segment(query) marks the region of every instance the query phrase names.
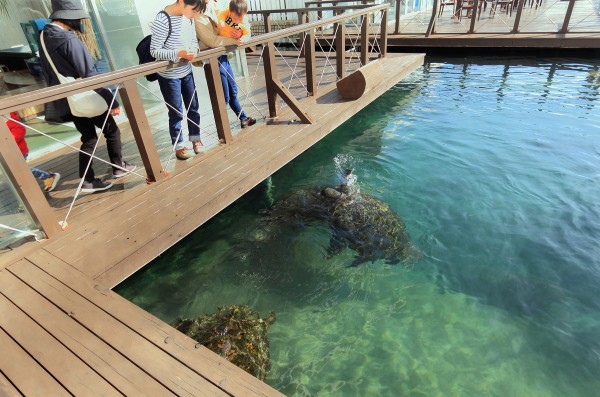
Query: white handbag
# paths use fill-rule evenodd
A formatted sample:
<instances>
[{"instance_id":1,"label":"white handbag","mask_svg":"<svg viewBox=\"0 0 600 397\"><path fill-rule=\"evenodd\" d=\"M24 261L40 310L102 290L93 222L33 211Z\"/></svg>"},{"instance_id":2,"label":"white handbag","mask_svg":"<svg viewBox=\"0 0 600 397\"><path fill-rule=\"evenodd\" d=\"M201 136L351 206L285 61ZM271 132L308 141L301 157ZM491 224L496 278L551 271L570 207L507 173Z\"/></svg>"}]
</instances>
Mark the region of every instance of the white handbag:
<instances>
[{"instance_id":1,"label":"white handbag","mask_svg":"<svg viewBox=\"0 0 600 397\"><path fill-rule=\"evenodd\" d=\"M67 97L68 102L72 115L79 117L84 117L89 118L98 116L104 113L108 110L108 104L102 96L93 90L90 90ZM42 30L40 37L43 50L50 65L57 76L60 83L63 84L79 80L73 77L66 77L58 72L46 48L44 40L44 33Z\"/></svg>"}]
</instances>

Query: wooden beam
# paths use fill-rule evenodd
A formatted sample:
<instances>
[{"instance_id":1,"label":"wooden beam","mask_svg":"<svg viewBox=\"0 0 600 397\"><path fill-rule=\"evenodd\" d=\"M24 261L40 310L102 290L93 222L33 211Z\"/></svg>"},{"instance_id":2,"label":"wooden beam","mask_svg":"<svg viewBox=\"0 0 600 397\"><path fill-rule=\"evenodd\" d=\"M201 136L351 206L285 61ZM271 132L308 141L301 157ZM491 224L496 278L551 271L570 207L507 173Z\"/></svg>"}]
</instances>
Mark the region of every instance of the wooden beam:
<instances>
[{"instance_id":1,"label":"wooden beam","mask_svg":"<svg viewBox=\"0 0 600 397\"><path fill-rule=\"evenodd\" d=\"M277 99L277 90L274 84L275 79L279 81L276 66L274 42L270 42L265 46L264 55L263 53L264 62L265 80L267 95L270 117L274 118L278 116Z\"/></svg>"},{"instance_id":2,"label":"wooden beam","mask_svg":"<svg viewBox=\"0 0 600 397\"><path fill-rule=\"evenodd\" d=\"M264 23L265 33L269 33L272 31L271 20L271 14L269 13L264 13L263 15L263 19Z\"/></svg>"},{"instance_id":3,"label":"wooden beam","mask_svg":"<svg viewBox=\"0 0 600 397\"><path fill-rule=\"evenodd\" d=\"M313 28L307 34L305 46L306 48L305 60L307 81L307 87L308 95L313 96L317 94L316 62L315 43L315 32Z\"/></svg>"},{"instance_id":4,"label":"wooden beam","mask_svg":"<svg viewBox=\"0 0 600 397\"><path fill-rule=\"evenodd\" d=\"M216 57L209 60L208 64L205 65L204 70L210 99L218 135L220 142L227 144L232 142L233 138L228 118L222 83L219 67L218 59Z\"/></svg>"},{"instance_id":5,"label":"wooden beam","mask_svg":"<svg viewBox=\"0 0 600 397\"><path fill-rule=\"evenodd\" d=\"M5 174L36 226L44 232L49 239L55 236L61 231L57 220L43 193L28 166L5 121L1 118L0 123L0 163L2 166Z\"/></svg>"},{"instance_id":6,"label":"wooden beam","mask_svg":"<svg viewBox=\"0 0 600 397\"><path fill-rule=\"evenodd\" d=\"M439 0L434 0L432 10L432 15L431 15L427 30L426 29L425 37L429 37L431 35L435 32L435 23L437 18L437 14L439 6Z\"/></svg>"},{"instance_id":7,"label":"wooden beam","mask_svg":"<svg viewBox=\"0 0 600 397\"><path fill-rule=\"evenodd\" d=\"M521 18L523 8L525 1L526 0L519 0L518 3L517 14L516 12L515 21L511 33L518 33L519 31L519 26Z\"/></svg>"},{"instance_id":8,"label":"wooden beam","mask_svg":"<svg viewBox=\"0 0 600 397\"><path fill-rule=\"evenodd\" d=\"M397 34L400 32L400 26L401 10L401 6L402 0L396 0L396 7L395 12L396 16L395 21L395 29L394 33Z\"/></svg>"},{"instance_id":9,"label":"wooden beam","mask_svg":"<svg viewBox=\"0 0 600 397\"><path fill-rule=\"evenodd\" d=\"M312 124L313 121L309 114L301 108L300 104L282 82L277 79L275 79L272 84L278 93L281 97L286 103L303 122L307 124Z\"/></svg>"},{"instance_id":10,"label":"wooden beam","mask_svg":"<svg viewBox=\"0 0 600 397\"><path fill-rule=\"evenodd\" d=\"M369 23L368 19L366 15L361 17L361 24L360 57L361 65L366 65L369 61L368 55L369 51Z\"/></svg>"},{"instance_id":11,"label":"wooden beam","mask_svg":"<svg viewBox=\"0 0 600 397\"><path fill-rule=\"evenodd\" d=\"M382 58L386 56L387 54L388 30L387 32L388 16L387 8L383 8L385 9L382 9L381 32L381 53L380 57Z\"/></svg>"},{"instance_id":12,"label":"wooden beam","mask_svg":"<svg viewBox=\"0 0 600 397\"><path fill-rule=\"evenodd\" d=\"M346 39L345 41L346 34L346 30L345 21L342 21L336 24L336 35L335 39L336 57L336 74L339 79L344 78L346 74L345 69L346 54L345 49Z\"/></svg>"},{"instance_id":13,"label":"wooden beam","mask_svg":"<svg viewBox=\"0 0 600 397\"><path fill-rule=\"evenodd\" d=\"M136 142L142 161L146 171L148 182L156 182L164 177L163 169L157 149L155 145L150 127L137 86L136 80L129 80L123 83L123 87L119 90L132 132Z\"/></svg>"},{"instance_id":14,"label":"wooden beam","mask_svg":"<svg viewBox=\"0 0 600 397\"><path fill-rule=\"evenodd\" d=\"M575 3L576 0L570 0L568 6L563 23L562 27L559 31L559 33L567 33L569 24L571 18Z\"/></svg>"}]
</instances>

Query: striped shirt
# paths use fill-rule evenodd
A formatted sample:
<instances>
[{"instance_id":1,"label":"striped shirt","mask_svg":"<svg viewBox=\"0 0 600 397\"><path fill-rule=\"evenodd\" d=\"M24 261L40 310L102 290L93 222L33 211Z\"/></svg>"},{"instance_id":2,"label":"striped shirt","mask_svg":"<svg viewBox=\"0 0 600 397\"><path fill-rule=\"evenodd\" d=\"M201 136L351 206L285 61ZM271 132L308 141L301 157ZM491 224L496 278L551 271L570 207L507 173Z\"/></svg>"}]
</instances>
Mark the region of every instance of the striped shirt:
<instances>
[{"instance_id":1,"label":"striped shirt","mask_svg":"<svg viewBox=\"0 0 600 397\"><path fill-rule=\"evenodd\" d=\"M182 16L170 16L171 26L171 33L169 37L169 22L168 18L164 13L159 12L152 23L151 30L152 34L150 48L150 54L158 60L169 60L173 62L177 62L181 59L177 55L180 50L185 49L191 52L199 52L199 46L196 38L194 36L187 45L184 45L182 35L183 23L188 22L193 25L193 21L187 19ZM192 72L191 64L181 66L158 73L161 76L168 79L175 79L182 78Z\"/></svg>"}]
</instances>

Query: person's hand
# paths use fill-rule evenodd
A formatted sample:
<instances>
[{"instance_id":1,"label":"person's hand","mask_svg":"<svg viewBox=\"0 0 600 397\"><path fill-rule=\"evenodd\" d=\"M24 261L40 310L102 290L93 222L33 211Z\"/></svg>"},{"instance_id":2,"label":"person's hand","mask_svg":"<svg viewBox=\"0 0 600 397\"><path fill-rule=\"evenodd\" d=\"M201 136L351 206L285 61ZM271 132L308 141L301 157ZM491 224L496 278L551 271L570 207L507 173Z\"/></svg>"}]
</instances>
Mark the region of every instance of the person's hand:
<instances>
[{"instance_id":1,"label":"person's hand","mask_svg":"<svg viewBox=\"0 0 600 397\"><path fill-rule=\"evenodd\" d=\"M235 39L239 39L241 38L243 34L242 30L233 29L231 32L231 37Z\"/></svg>"},{"instance_id":2,"label":"person's hand","mask_svg":"<svg viewBox=\"0 0 600 397\"><path fill-rule=\"evenodd\" d=\"M120 107L117 107L110 110L110 115L114 117L120 115L121 112Z\"/></svg>"},{"instance_id":3,"label":"person's hand","mask_svg":"<svg viewBox=\"0 0 600 397\"><path fill-rule=\"evenodd\" d=\"M188 60L189 61L193 60L193 59L195 56L195 54L184 49L182 50L180 50L177 55L178 55L179 58Z\"/></svg>"}]
</instances>

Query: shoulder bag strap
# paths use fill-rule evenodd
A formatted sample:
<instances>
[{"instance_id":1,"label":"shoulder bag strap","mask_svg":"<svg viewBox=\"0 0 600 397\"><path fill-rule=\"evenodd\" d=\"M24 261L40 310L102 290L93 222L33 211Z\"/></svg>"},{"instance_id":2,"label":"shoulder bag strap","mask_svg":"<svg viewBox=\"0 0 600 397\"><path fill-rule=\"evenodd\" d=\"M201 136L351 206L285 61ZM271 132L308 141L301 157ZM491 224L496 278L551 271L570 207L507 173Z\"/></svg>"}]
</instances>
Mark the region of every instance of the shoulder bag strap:
<instances>
[{"instance_id":1,"label":"shoulder bag strap","mask_svg":"<svg viewBox=\"0 0 600 397\"><path fill-rule=\"evenodd\" d=\"M58 72L54 63L48 52L45 43L44 36L44 32L43 29L40 35L40 39L43 50L49 63L56 75L60 82L60 80L65 77L64 76Z\"/></svg>"},{"instance_id":2,"label":"shoulder bag strap","mask_svg":"<svg viewBox=\"0 0 600 397\"><path fill-rule=\"evenodd\" d=\"M162 10L161 9L160 13L164 13L167 18L169 26L169 31L167 37L164 42L163 46L167 44L166 43L170 37L170 36L172 32L172 24L170 16L166 11Z\"/></svg>"}]
</instances>

